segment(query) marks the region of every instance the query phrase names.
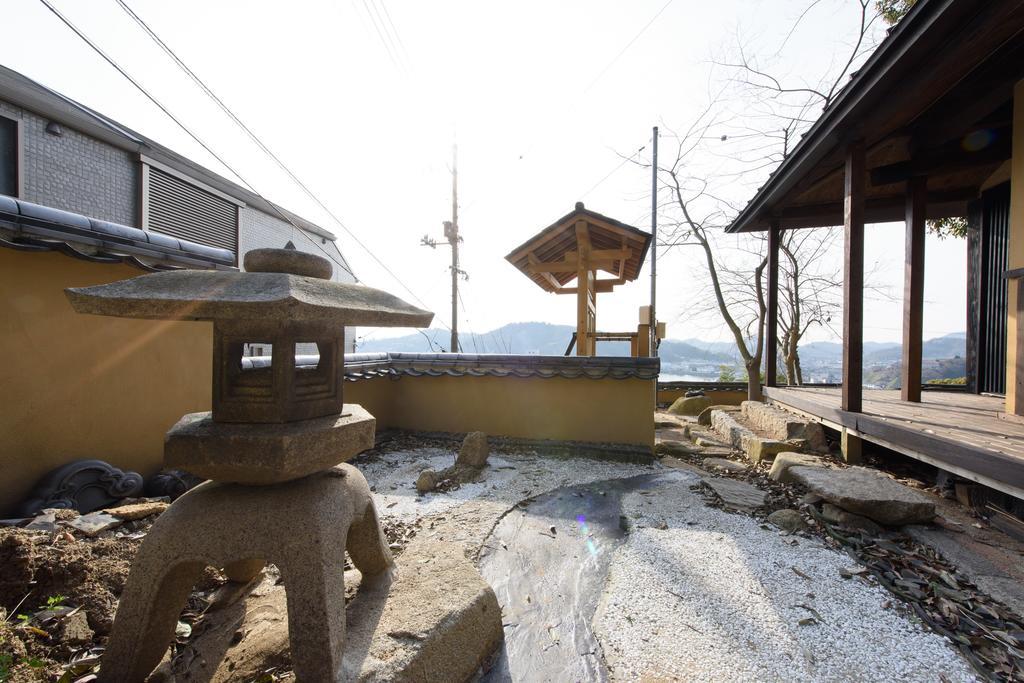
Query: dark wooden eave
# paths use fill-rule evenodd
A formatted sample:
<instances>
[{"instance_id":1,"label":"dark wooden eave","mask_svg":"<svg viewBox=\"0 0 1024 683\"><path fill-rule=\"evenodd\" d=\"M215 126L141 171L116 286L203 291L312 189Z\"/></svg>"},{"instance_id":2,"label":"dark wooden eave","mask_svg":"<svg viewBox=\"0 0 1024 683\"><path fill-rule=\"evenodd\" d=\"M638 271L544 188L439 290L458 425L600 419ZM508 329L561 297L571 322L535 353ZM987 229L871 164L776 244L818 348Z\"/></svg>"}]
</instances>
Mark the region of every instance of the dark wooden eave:
<instances>
[{"instance_id":1,"label":"dark wooden eave","mask_svg":"<svg viewBox=\"0 0 1024 683\"><path fill-rule=\"evenodd\" d=\"M866 146L868 179L865 186L865 221L870 223L903 220L908 178L928 176L927 216L931 218L966 215L966 203L977 196L980 187L1010 156L1012 86L1024 76L1024 0L979 2L972 0L920 0L882 43L728 228L728 232L765 231L775 221L781 229L842 224L844 151L850 142L861 139Z\"/></svg>"}]
</instances>

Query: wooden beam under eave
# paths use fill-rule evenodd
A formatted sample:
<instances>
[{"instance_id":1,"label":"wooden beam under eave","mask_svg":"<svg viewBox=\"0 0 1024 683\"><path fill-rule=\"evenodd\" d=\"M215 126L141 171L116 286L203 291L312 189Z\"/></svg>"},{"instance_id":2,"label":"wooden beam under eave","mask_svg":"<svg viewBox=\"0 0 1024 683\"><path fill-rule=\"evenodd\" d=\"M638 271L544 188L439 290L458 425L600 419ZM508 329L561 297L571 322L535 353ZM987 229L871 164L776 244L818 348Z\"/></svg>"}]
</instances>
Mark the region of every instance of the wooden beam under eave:
<instances>
[{"instance_id":1,"label":"wooden beam under eave","mask_svg":"<svg viewBox=\"0 0 1024 683\"><path fill-rule=\"evenodd\" d=\"M594 280L592 289L596 293L608 293L612 292L615 286L624 283L617 280ZM579 286L575 287L562 287L555 291L556 294L575 294L579 292Z\"/></svg>"},{"instance_id":2,"label":"wooden beam under eave","mask_svg":"<svg viewBox=\"0 0 1024 683\"><path fill-rule=\"evenodd\" d=\"M778 302L779 258L781 231L777 221L773 221L768 233L767 296L765 358L765 384L769 387L777 387L778 333ZM789 378L789 384L794 384L793 378Z\"/></svg>"},{"instance_id":3,"label":"wooden beam under eave","mask_svg":"<svg viewBox=\"0 0 1024 683\"><path fill-rule=\"evenodd\" d=\"M905 270L903 304L904 320L901 377L901 397L903 401L921 402L923 299L925 259L925 238L926 234L925 215L927 196L927 178L915 176L908 181L907 188L905 230Z\"/></svg>"},{"instance_id":4,"label":"wooden beam under eave","mask_svg":"<svg viewBox=\"0 0 1024 683\"><path fill-rule=\"evenodd\" d=\"M856 141L847 148L844 175L844 295L843 318L843 353L841 409L850 412L862 412L863 375L863 300L864 266L865 160L865 150L863 141Z\"/></svg>"},{"instance_id":5,"label":"wooden beam under eave","mask_svg":"<svg viewBox=\"0 0 1024 683\"><path fill-rule=\"evenodd\" d=\"M531 273L575 273L579 270L580 264L577 258L560 261L548 262L539 261L535 262L532 261L526 265L527 271ZM588 264L591 270L599 269L611 272L615 263L624 260L620 258L601 258L592 256Z\"/></svg>"}]
</instances>

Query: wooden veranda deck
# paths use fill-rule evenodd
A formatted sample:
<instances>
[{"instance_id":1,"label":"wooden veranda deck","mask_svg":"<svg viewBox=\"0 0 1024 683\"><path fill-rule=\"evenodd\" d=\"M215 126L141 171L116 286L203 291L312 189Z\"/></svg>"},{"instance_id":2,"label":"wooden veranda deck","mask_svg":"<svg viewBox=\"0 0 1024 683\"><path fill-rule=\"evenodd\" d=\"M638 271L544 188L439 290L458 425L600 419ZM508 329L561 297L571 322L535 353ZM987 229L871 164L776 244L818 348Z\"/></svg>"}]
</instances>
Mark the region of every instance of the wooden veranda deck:
<instances>
[{"instance_id":1,"label":"wooden veranda deck","mask_svg":"<svg viewBox=\"0 0 1024 683\"><path fill-rule=\"evenodd\" d=\"M883 446L1024 500L1024 421L1002 418L1003 398L950 391L924 391L920 404L901 401L899 390L863 390L863 412L851 413L840 409L841 394L839 387L775 387L764 390L772 402L812 417L835 429L845 428L865 440Z\"/></svg>"}]
</instances>

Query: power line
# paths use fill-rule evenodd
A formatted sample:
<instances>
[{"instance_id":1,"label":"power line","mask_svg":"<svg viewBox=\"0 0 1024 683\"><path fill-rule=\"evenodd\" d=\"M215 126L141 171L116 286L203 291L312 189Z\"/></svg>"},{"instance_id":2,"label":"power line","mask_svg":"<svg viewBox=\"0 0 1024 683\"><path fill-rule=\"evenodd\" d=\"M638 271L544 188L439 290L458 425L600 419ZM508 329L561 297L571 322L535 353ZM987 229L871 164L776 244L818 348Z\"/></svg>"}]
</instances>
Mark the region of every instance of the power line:
<instances>
[{"instance_id":1,"label":"power line","mask_svg":"<svg viewBox=\"0 0 1024 683\"><path fill-rule=\"evenodd\" d=\"M175 62L285 173L347 233L354 242L358 245L415 300L426 309L426 304L345 225L343 221L320 200L262 141L177 55L123 0L116 1ZM83 40L156 105L183 130L260 197L259 193L236 171L207 146L152 95L46 0L39 0L57 16ZM316 246L324 250L299 227L278 211L286 220L299 230ZM436 317L443 327L449 328L441 318ZM354 273L343 265L342 267L355 278ZM267 201L276 210L276 206Z\"/></svg>"},{"instance_id":2,"label":"power line","mask_svg":"<svg viewBox=\"0 0 1024 683\"><path fill-rule=\"evenodd\" d=\"M216 95L176 54L148 25L140 16L136 13L122 0L116 0L121 7L149 36L162 50L172 58L175 62L192 80L198 84L211 99L250 136L255 142L291 176L297 181L297 180L278 158L268 149L263 144L248 127L245 126L223 102ZM347 272L358 282L358 279L346 263L340 262L311 237L300 227L295 224L295 222L285 217L282 211L278 210L276 206L271 203L277 213L289 223L293 228L293 232L296 230L328 257L333 262L340 266ZM231 167L223 164L228 168L238 177L241 178ZM92 43L83 37L83 39L92 44ZM69 21L64 21L70 26ZM138 84L132 81L138 88ZM307 189L307 194L311 195ZM178 123L179 127L183 124ZM76 33L80 34L76 29Z\"/></svg>"},{"instance_id":3,"label":"power line","mask_svg":"<svg viewBox=\"0 0 1024 683\"><path fill-rule=\"evenodd\" d=\"M601 185L626 164L643 152L646 147L646 143L642 146L630 157L625 158L609 172L592 186L582 195L578 197L578 201L581 201L594 190Z\"/></svg>"},{"instance_id":4,"label":"power line","mask_svg":"<svg viewBox=\"0 0 1024 683\"><path fill-rule=\"evenodd\" d=\"M466 317L467 328L470 334L470 337L472 341L475 353L479 354L479 351L477 347L477 336L473 331L471 327L471 321L463 299L460 292L457 292L458 301L461 306Z\"/></svg>"},{"instance_id":5,"label":"power line","mask_svg":"<svg viewBox=\"0 0 1024 683\"><path fill-rule=\"evenodd\" d=\"M590 83L584 90L584 94L588 92L614 65L625 53L646 31L661 15L674 0L669 0L661 8L619 52Z\"/></svg>"},{"instance_id":6,"label":"power line","mask_svg":"<svg viewBox=\"0 0 1024 683\"><path fill-rule=\"evenodd\" d=\"M374 10L371 10L370 3L366 0L362 0L363 5L370 20L393 65L404 73L405 72L404 65L400 64L396 54L397 48L393 48L390 38L390 34L386 34L386 28L382 31L381 27L378 23L378 19Z\"/></svg>"},{"instance_id":7,"label":"power line","mask_svg":"<svg viewBox=\"0 0 1024 683\"><path fill-rule=\"evenodd\" d=\"M411 60L407 51L387 8L385 0L380 0L380 6L391 32L394 37L407 64L411 64Z\"/></svg>"},{"instance_id":8,"label":"power line","mask_svg":"<svg viewBox=\"0 0 1024 683\"><path fill-rule=\"evenodd\" d=\"M274 204L261 195L246 179L169 111L169 109L158 100L95 43L81 32L73 23L62 14L47 0L39 0L44 5L90 47L122 75L209 154L228 170L251 191L274 210L284 221L292 225L292 227L301 231L299 227ZM345 268L354 277L350 270ZM316 243L310 238L310 242Z\"/></svg>"}]
</instances>

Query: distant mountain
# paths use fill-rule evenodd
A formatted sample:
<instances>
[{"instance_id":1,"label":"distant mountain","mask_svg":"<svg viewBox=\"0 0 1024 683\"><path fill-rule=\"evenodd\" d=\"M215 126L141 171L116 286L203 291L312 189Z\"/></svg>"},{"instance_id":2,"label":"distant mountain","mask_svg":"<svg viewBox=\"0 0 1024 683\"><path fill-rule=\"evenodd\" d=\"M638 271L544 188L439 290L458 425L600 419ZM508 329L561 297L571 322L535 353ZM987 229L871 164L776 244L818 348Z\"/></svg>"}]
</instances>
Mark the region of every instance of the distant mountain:
<instances>
[{"instance_id":1,"label":"distant mountain","mask_svg":"<svg viewBox=\"0 0 1024 683\"><path fill-rule=\"evenodd\" d=\"M460 333L460 344L464 353L486 353L563 355L575 329L571 326L534 322L510 323L495 330L481 334ZM443 348L447 351L450 334L447 330L433 329L400 337L385 339L369 339L357 344L357 352L436 352ZM665 363L732 363L735 355L697 347L686 342L665 339L660 346L660 355ZM630 354L630 345L625 342L599 342L598 351L601 355L624 356Z\"/></svg>"},{"instance_id":2,"label":"distant mountain","mask_svg":"<svg viewBox=\"0 0 1024 683\"><path fill-rule=\"evenodd\" d=\"M460 335L461 350L466 353L486 353L563 355L574 330L572 326L533 322L510 323L487 333L472 334L465 332ZM694 372L707 372L721 364L739 364L739 357L733 342L711 342L693 338L684 340L663 340L659 353L666 368L685 366ZM398 352L426 352L447 350L450 333L446 330L431 329L401 337L385 339L369 339L358 344L357 352L393 351ZM964 355L966 335L960 332L928 340L923 343L923 356L925 360L949 359ZM801 361L806 366L824 366L841 364L842 344L835 342L811 342L800 346ZM864 342L864 365L888 365L901 359L901 344L889 342ZM624 356L629 355L629 344L624 342L599 342L598 351L601 355Z\"/></svg>"}]
</instances>

